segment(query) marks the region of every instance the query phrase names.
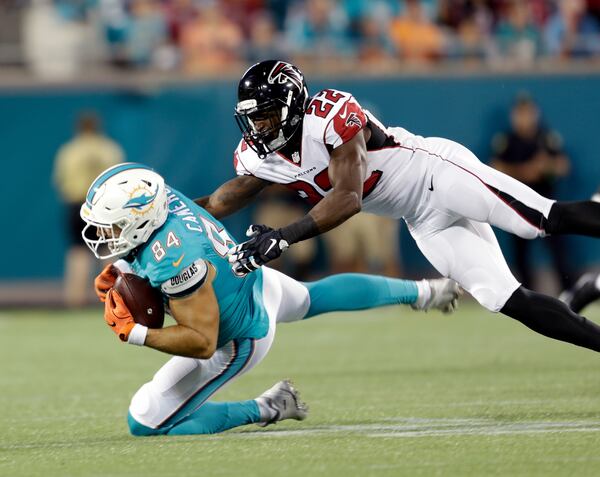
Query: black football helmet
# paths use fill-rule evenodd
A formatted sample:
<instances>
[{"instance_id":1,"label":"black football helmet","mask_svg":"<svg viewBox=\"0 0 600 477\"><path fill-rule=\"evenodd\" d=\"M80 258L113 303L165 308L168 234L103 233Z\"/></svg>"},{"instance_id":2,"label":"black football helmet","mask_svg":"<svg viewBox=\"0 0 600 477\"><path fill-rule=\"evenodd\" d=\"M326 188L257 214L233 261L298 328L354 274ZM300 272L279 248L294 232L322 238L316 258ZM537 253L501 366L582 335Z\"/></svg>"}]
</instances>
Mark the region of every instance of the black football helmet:
<instances>
[{"instance_id":1,"label":"black football helmet","mask_svg":"<svg viewBox=\"0 0 600 477\"><path fill-rule=\"evenodd\" d=\"M275 60L267 60L254 65L247 70L240 81L238 89L238 101L235 111L235 118L242 132L245 142L262 158L271 153L280 149L286 144L301 125L308 97L308 93L304 76L298 68L287 62Z\"/></svg>"}]
</instances>

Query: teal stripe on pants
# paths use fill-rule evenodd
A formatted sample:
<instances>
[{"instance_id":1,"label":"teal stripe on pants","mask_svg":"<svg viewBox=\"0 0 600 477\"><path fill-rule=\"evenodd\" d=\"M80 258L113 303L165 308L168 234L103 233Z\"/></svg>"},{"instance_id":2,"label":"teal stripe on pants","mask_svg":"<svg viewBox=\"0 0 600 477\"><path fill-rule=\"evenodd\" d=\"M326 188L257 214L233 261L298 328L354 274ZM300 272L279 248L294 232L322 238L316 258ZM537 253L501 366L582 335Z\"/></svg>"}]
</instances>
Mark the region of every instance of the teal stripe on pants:
<instances>
[{"instance_id":1,"label":"teal stripe on pants","mask_svg":"<svg viewBox=\"0 0 600 477\"><path fill-rule=\"evenodd\" d=\"M238 340L233 340L234 352L234 356L227 367L220 374L216 376L201 388L179 409L165 421L160 426L161 428L173 426L200 407L206 400L220 388L239 373L243 369L250 359L254 350L254 339L240 339Z\"/></svg>"}]
</instances>

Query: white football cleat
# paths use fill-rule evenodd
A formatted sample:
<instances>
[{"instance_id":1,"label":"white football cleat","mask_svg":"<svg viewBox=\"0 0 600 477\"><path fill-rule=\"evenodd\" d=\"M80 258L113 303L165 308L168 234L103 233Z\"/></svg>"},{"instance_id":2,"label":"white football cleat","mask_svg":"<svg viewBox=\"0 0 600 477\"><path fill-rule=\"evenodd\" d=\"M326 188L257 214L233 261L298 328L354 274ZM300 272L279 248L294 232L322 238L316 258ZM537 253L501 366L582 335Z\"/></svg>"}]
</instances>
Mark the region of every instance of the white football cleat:
<instances>
[{"instance_id":1,"label":"white football cleat","mask_svg":"<svg viewBox=\"0 0 600 477\"><path fill-rule=\"evenodd\" d=\"M257 423L259 426L264 427L282 420L288 419L303 420L307 417L308 411L308 406L300 400L299 393L293 386L289 380L284 380L279 382L259 396L257 400L268 407L275 416L266 421Z\"/></svg>"},{"instance_id":2,"label":"white football cleat","mask_svg":"<svg viewBox=\"0 0 600 477\"><path fill-rule=\"evenodd\" d=\"M430 290L430 295L428 299L421 303L419 299L416 303L411 305L412 309L426 311L432 309L436 309L440 310L444 313L452 313L458 306L458 299L461 294L462 296L462 290L458 284L453 280L445 278L438 279L425 280L429 286Z\"/></svg>"}]
</instances>

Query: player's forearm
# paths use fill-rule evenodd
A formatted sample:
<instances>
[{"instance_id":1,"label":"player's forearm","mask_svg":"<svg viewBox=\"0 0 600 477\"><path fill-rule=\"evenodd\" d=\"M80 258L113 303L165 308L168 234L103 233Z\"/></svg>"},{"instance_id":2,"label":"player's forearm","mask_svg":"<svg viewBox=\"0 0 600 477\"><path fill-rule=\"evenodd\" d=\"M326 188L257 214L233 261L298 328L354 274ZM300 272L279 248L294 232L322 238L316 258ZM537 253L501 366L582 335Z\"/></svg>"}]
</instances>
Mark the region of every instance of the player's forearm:
<instances>
[{"instance_id":1,"label":"player's forearm","mask_svg":"<svg viewBox=\"0 0 600 477\"><path fill-rule=\"evenodd\" d=\"M160 329L149 329L144 345L163 352L174 355L202 359L209 359L214 353L216 348L216 344L210 340L203 334L186 326L180 325L176 325Z\"/></svg>"},{"instance_id":2,"label":"player's forearm","mask_svg":"<svg viewBox=\"0 0 600 477\"><path fill-rule=\"evenodd\" d=\"M282 237L291 244L300 241L307 239L326 232L336 227L350 218L361 210L361 198L359 194L353 191L335 190L319 202L307 215L297 222L294 223L281 229Z\"/></svg>"},{"instance_id":3,"label":"player's forearm","mask_svg":"<svg viewBox=\"0 0 600 477\"><path fill-rule=\"evenodd\" d=\"M245 203L232 203L228 204L221 201L217 198L213 198L212 195L199 198L194 200L195 203L203 208L215 218L220 219L228 216L232 214L246 205Z\"/></svg>"},{"instance_id":4,"label":"player's forearm","mask_svg":"<svg viewBox=\"0 0 600 477\"><path fill-rule=\"evenodd\" d=\"M227 182L221 186L210 195L195 199L195 202L206 210L212 215L218 219L228 216L241 209L253 201L259 192L270 183L252 176L240 176Z\"/></svg>"}]
</instances>

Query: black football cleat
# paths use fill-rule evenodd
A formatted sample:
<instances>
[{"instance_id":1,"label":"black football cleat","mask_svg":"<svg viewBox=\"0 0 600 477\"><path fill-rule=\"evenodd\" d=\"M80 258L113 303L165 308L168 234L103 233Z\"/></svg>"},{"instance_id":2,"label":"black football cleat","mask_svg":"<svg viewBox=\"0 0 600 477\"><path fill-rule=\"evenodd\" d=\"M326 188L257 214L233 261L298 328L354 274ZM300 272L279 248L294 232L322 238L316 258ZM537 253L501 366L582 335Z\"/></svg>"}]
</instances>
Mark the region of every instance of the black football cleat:
<instances>
[{"instance_id":1,"label":"black football cleat","mask_svg":"<svg viewBox=\"0 0 600 477\"><path fill-rule=\"evenodd\" d=\"M578 313L590 303L600 298L600 290L597 285L599 275L588 273L579 278L579 279L571 289L563 291L559 297L559 299L565 303L576 313Z\"/></svg>"}]
</instances>

